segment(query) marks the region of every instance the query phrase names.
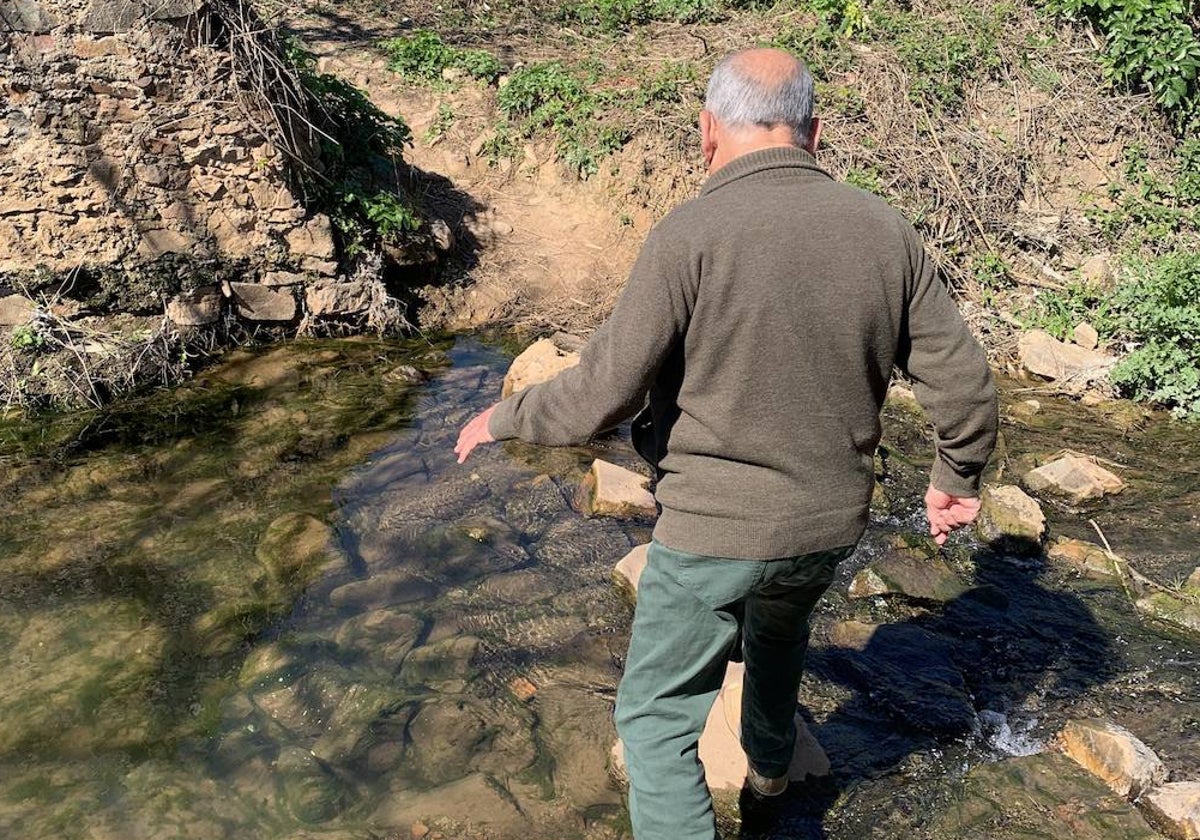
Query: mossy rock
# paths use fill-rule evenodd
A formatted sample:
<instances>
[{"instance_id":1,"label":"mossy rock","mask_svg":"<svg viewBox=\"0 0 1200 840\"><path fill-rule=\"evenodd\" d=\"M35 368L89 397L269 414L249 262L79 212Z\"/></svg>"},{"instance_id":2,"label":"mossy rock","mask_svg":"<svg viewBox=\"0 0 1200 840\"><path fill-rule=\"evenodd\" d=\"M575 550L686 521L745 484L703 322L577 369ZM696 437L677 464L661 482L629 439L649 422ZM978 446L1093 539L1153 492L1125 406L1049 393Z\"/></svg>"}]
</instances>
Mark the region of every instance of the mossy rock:
<instances>
[{"instance_id":1,"label":"mossy rock","mask_svg":"<svg viewBox=\"0 0 1200 840\"><path fill-rule=\"evenodd\" d=\"M1158 836L1132 806L1116 796L1100 781L1070 759L1058 753L1044 753L976 766L967 774L953 802L932 820L930 840L1060 840L1066 836L1076 840L1158 840Z\"/></svg>"},{"instance_id":2,"label":"mossy rock","mask_svg":"<svg viewBox=\"0 0 1200 840\"><path fill-rule=\"evenodd\" d=\"M304 513L288 513L273 520L268 526L256 549L256 557L266 570L270 579L288 592L305 587L333 557L333 531L328 525L315 517Z\"/></svg>"}]
</instances>

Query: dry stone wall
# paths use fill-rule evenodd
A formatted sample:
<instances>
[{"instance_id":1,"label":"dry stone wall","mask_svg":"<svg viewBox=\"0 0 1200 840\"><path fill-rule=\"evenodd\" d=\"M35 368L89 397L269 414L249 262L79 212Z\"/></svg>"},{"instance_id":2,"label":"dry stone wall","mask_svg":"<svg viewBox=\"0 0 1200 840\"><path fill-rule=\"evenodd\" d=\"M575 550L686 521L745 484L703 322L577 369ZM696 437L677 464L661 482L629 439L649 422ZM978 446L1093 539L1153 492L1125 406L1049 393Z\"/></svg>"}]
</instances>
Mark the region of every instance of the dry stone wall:
<instances>
[{"instance_id":1,"label":"dry stone wall","mask_svg":"<svg viewBox=\"0 0 1200 840\"><path fill-rule=\"evenodd\" d=\"M201 326L231 312L250 320L295 322L305 314L310 286L323 315L339 315L338 306L357 307L371 296L340 293L334 239L327 217L308 213L288 186L281 156L235 105L239 94L222 71L221 54L195 40L200 0L0 0L0 300L20 289L61 288L63 277L91 276L104 306L113 310L146 314L168 312L178 326ZM21 306L0 307L0 314L24 312Z\"/></svg>"}]
</instances>

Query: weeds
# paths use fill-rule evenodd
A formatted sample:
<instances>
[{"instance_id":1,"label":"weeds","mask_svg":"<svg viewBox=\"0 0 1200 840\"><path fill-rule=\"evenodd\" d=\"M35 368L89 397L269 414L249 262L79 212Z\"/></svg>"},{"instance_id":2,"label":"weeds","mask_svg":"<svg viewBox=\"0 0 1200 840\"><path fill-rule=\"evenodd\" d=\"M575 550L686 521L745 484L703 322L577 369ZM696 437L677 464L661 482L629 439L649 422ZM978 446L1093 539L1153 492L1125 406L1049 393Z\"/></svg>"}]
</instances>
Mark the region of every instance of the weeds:
<instances>
[{"instance_id":1,"label":"weeds","mask_svg":"<svg viewBox=\"0 0 1200 840\"><path fill-rule=\"evenodd\" d=\"M455 121L455 113L449 104L444 102L439 104L436 116L424 134L424 138L427 143L433 143L445 136Z\"/></svg>"},{"instance_id":2,"label":"weeds","mask_svg":"<svg viewBox=\"0 0 1200 840\"><path fill-rule=\"evenodd\" d=\"M316 104L314 111L320 115L320 160L324 170L306 178L303 185L310 205L328 214L341 239L343 253L351 259L363 253L372 245L380 241L396 244L421 228L421 217L410 198L397 193L394 186L396 168L402 163L404 147L411 142L411 131L404 121L383 112L355 87L332 75L316 72L316 57L293 40L286 42L287 58L296 69L305 88Z\"/></svg>"},{"instance_id":3,"label":"weeds","mask_svg":"<svg viewBox=\"0 0 1200 840\"><path fill-rule=\"evenodd\" d=\"M1109 293L1075 283L1062 292L1042 295L1030 322L1062 337L1080 320L1089 320L1103 337L1131 348L1110 374L1110 381L1129 398L1168 406L1177 416L1200 420L1200 254L1179 250L1153 260L1129 260L1128 268L1131 278Z\"/></svg>"},{"instance_id":4,"label":"weeds","mask_svg":"<svg viewBox=\"0 0 1200 840\"><path fill-rule=\"evenodd\" d=\"M1151 167L1145 146L1134 142L1124 149L1123 178L1109 186L1108 194L1112 207L1091 209L1089 216L1106 240L1114 245L1127 243L1136 247L1157 243L1172 243L1180 234L1200 234L1200 139L1191 138L1180 143L1165 172Z\"/></svg>"},{"instance_id":5,"label":"weeds","mask_svg":"<svg viewBox=\"0 0 1200 840\"><path fill-rule=\"evenodd\" d=\"M429 30L417 30L412 35L385 40L379 43L389 58L389 68L406 78L430 81L441 79L447 70L458 70L475 79L491 83L497 80L503 69L498 59L486 50L456 48L446 44L437 33Z\"/></svg>"}]
</instances>

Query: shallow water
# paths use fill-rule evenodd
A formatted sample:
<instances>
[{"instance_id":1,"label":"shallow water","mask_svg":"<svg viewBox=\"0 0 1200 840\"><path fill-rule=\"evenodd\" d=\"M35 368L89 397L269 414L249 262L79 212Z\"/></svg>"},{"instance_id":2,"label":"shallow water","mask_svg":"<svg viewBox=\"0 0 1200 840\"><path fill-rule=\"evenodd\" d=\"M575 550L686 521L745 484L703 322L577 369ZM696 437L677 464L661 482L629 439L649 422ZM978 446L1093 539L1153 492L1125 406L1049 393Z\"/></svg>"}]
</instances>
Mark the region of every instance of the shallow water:
<instances>
[{"instance_id":1,"label":"shallow water","mask_svg":"<svg viewBox=\"0 0 1200 840\"><path fill-rule=\"evenodd\" d=\"M622 798L607 779L611 707L627 639L629 613L609 581L612 566L631 546L649 539L650 523L582 519L570 506L574 485L596 455L640 469L626 440L618 436L588 449L546 450L514 443L484 448L460 467L450 451L460 425L496 397L508 358L500 348L464 338L452 344L348 342L292 345L233 357L189 386L99 415L0 426L5 516L0 532L0 831L4 837L407 837L418 820L449 837L627 838ZM1042 836L1037 825L997 830L974 804L1005 793L1009 775L973 776L1007 757L1038 752L1068 717L1098 715L1118 720L1153 746L1179 778L1200 778L1200 687L1195 640L1138 619L1120 586L1083 580L1060 567L998 555L963 535L945 556L971 590L943 606L845 598L852 574L888 551L892 536L919 530L918 501L929 447L920 419L889 409L889 501L819 612L804 701L811 729L831 756L835 778L797 790L761 824L761 837ZM1196 566L1199 445L1189 429L1157 415L1124 434L1103 413L1041 397L1042 412L1005 425L1009 463L1069 446L1122 462L1131 490L1082 512L1048 508L1055 531L1089 538L1091 517L1142 572L1164 582ZM849 618L885 625L857 650L832 642L834 623ZM429 384L409 384L405 363L431 372Z\"/></svg>"}]
</instances>

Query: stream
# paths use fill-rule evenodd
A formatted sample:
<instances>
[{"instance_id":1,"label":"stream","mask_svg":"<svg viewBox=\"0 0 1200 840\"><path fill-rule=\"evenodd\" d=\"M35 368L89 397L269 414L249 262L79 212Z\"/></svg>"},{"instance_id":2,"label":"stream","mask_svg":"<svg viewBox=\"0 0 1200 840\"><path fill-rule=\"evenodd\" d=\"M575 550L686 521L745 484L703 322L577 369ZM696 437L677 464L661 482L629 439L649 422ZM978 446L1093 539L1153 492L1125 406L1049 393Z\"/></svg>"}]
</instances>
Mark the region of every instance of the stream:
<instances>
[{"instance_id":1,"label":"stream","mask_svg":"<svg viewBox=\"0 0 1200 840\"><path fill-rule=\"evenodd\" d=\"M513 347L476 338L303 342L234 353L182 386L83 414L0 423L0 836L7 838L456 838L629 838L622 794L608 778L612 709L632 616L611 582L612 566L633 546L648 541L653 522L582 518L571 505L574 488L596 456L645 472L623 432L586 447L547 450L514 442L482 448L460 467L451 451L461 425L497 397ZM1011 557L962 532L941 555L964 586L939 602L847 597L854 574L904 544L923 551L920 499L932 449L924 421L908 408L885 409L886 476L870 529L818 611L802 703L809 727L829 756L834 774L791 791L777 813L740 829L743 838L1152 838L1135 811L1053 748L1053 736L1070 718L1103 717L1127 727L1159 753L1175 779L1200 779L1200 638L1138 616L1120 582L1087 578L1047 559ZM1200 444L1194 427L1126 405L1087 407L1038 394L1039 410L1022 409L1027 388L1005 383L1004 448L992 478L1009 483L1028 459L1070 448L1115 461L1129 489L1079 511L1043 501L1052 533L1098 541L1094 520L1118 554L1167 587L1200 564Z\"/></svg>"}]
</instances>

